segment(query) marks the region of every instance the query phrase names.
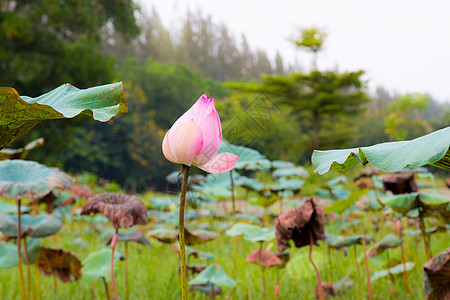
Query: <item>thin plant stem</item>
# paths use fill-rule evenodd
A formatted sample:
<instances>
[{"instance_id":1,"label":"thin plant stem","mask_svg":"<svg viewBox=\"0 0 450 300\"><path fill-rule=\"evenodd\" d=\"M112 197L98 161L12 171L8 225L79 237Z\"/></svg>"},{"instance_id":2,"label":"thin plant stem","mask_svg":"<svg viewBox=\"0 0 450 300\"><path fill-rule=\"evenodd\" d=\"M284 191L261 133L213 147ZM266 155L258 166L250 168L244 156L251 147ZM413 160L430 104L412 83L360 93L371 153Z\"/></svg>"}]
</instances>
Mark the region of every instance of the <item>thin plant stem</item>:
<instances>
[{"instance_id":1,"label":"thin plant stem","mask_svg":"<svg viewBox=\"0 0 450 300\"><path fill-rule=\"evenodd\" d=\"M310 228L309 232L310 240L309 259L315 270L318 282L318 288L319 298L320 300L324 300L323 292L322 283L319 271L312 258L312 254L314 242L313 237L312 231Z\"/></svg>"},{"instance_id":2,"label":"thin plant stem","mask_svg":"<svg viewBox=\"0 0 450 300\"><path fill-rule=\"evenodd\" d=\"M262 285L263 299L266 299L266 288L265 273L265 269L262 263L262 258L263 242L260 242L259 257L259 262L261 267L262 281Z\"/></svg>"},{"instance_id":3,"label":"thin plant stem","mask_svg":"<svg viewBox=\"0 0 450 300\"><path fill-rule=\"evenodd\" d=\"M190 166L182 165L180 173L184 171L181 193L180 197L179 218L179 233L180 255L180 270L182 293L182 300L187 300L189 296L188 291L189 293L189 288L187 283L186 264L185 242L185 238L184 231L185 231L184 224L185 202L187 190L188 180L190 170Z\"/></svg>"},{"instance_id":4,"label":"thin plant stem","mask_svg":"<svg viewBox=\"0 0 450 300\"><path fill-rule=\"evenodd\" d=\"M126 296L126 300L130 299L129 298L129 294L128 277L128 242L125 242L125 257L124 262L125 280Z\"/></svg>"},{"instance_id":5,"label":"thin plant stem","mask_svg":"<svg viewBox=\"0 0 450 300\"><path fill-rule=\"evenodd\" d=\"M362 292L362 288L361 277L360 270L357 257L357 253L356 244L353 245L354 251L354 256L355 264L357 271L358 283L360 298L361 300L363 299Z\"/></svg>"},{"instance_id":6,"label":"thin plant stem","mask_svg":"<svg viewBox=\"0 0 450 300\"><path fill-rule=\"evenodd\" d=\"M401 254L402 262L404 268L403 275L405 283L407 294L409 297L410 295L410 290L409 283L406 266L405 252L404 251L403 243L401 243L400 246L401 250ZM396 223L397 225L399 238L402 239L402 234L401 221L399 220L398 219Z\"/></svg>"},{"instance_id":7,"label":"thin plant stem","mask_svg":"<svg viewBox=\"0 0 450 300\"><path fill-rule=\"evenodd\" d=\"M234 189L233 170L230 170L229 174L230 176L231 197L232 203L233 224L236 224L236 209L235 198ZM233 279L236 280L237 272L237 251L238 245L237 236L235 236L234 239L233 263ZM235 299L236 297L236 288L233 289L232 298Z\"/></svg>"},{"instance_id":8,"label":"thin plant stem","mask_svg":"<svg viewBox=\"0 0 450 300\"><path fill-rule=\"evenodd\" d=\"M431 249L430 248L429 241L427 238L423 212L421 208L419 208L419 224L421 232L422 237L424 242L425 252L426 252L427 260L430 260L432 257Z\"/></svg>"},{"instance_id":9,"label":"thin plant stem","mask_svg":"<svg viewBox=\"0 0 450 300\"><path fill-rule=\"evenodd\" d=\"M33 300L35 297L34 293L34 289L32 286L31 273L31 269L29 257L26 240L26 237L24 237L23 240L23 242L25 261L27 269L27 282L28 280L27 287L27 294L32 296L31 297Z\"/></svg>"},{"instance_id":10,"label":"thin plant stem","mask_svg":"<svg viewBox=\"0 0 450 300\"><path fill-rule=\"evenodd\" d=\"M366 274L367 281L368 291L369 300L373 300L371 286L369 269L367 255L366 250L367 246L366 237L366 230L364 225L362 221L361 223L363 230L364 237L363 240L363 249L365 266Z\"/></svg>"},{"instance_id":11,"label":"thin plant stem","mask_svg":"<svg viewBox=\"0 0 450 300\"><path fill-rule=\"evenodd\" d=\"M112 247L111 254L110 271L111 281L111 285L113 294L113 298L114 300L118 300L119 299L118 297L117 290L114 279L114 254L115 248L117 244L118 240L118 230L116 227L111 243L111 249Z\"/></svg>"},{"instance_id":12,"label":"thin plant stem","mask_svg":"<svg viewBox=\"0 0 450 300\"><path fill-rule=\"evenodd\" d=\"M94 281L91 289L91 294L92 300L96 299L95 298L95 286L98 280L101 279L102 279L106 295L107 300L110 300L109 292L107 283L104 277L102 276L98 276L100 277L96 277Z\"/></svg>"},{"instance_id":13,"label":"thin plant stem","mask_svg":"<svg viewBox=\"0 0 450 300\"><path fill-rule=\"evenodd\" d=\"M390 280L392 284L391 293L394 294L395 292L395 283L393 274L390 271L390 267L391 265L390 260L389 249L386 249L386 252L388 264L388 273Z\"/></svg>"},{"instance_id":14,"label":"thin plant stem","mask_svg":"<svg viewBox=\"0 0 450 300\"><path fill-rule=\"evenodd\" d=\"M36 290L36 300L40 300L40 282L39 267L37 261L35 264L35 274Z\"/></svg>"},{"instance_id":15,"label":"thin plant stem","mask_svg":"<svg viewBox=\"0 0 450 300\"><path fill-rule=\"evenodd\" d=\"M333 273L332 266L331 251L331 247L329 246L327 246L327 252L328 260L330 271L330 281L333 282Z\"/></svg>"},{"instance_id":16,"label":"thin plant stem","mask_svg":"<svg viewBox=\"0 0 450 300\"><path fill-rule=\"evenodd\" d=\"M27 299L27 297L25 287L25 283L24 276L22 268L21 246L21 210L20 212L21 205L21 201L20 197L17 201L17 211L18 215L17 228L17 243L18 263L19 268L20 286L20 291L21 299Z\"/></svg>"}]
</instances>

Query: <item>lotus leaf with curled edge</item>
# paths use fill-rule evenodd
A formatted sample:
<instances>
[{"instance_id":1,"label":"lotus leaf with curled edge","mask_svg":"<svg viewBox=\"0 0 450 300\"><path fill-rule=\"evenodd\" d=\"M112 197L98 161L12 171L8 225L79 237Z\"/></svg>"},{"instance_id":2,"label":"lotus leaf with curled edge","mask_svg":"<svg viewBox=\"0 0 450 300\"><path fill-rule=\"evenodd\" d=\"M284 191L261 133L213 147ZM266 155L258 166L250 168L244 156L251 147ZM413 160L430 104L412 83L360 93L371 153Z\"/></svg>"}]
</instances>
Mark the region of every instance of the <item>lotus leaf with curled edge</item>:
<instances>
[{"instance_id":1,"label":"lotus leaf with curled edge","mask_svg":"<svg viewBox=\"0 0 450 300\"><path fill-rule=\"evenodd\" d=\"M423 267L424 274L425 290L428 300L450 299L450 248L448 248L441 252L427 262Z\"/></svg>"},{"instance_id":2,"label":"lotus leaf with curled edge","mask_svg":"<svg viewBox=\"0 0 450 300\"><path fill-rule=\"evenodd\" d=\"M85 215L93 213L100 213L109 219L115 229L122 228L127 228L139 224L147 224L147 211L140 199L135 196L131 195L111 193L103 193L92 196L88 199L85 205L84 205L80 214Z\"/></svg>"},{"instance_id":3,"label":"lotus leaf with curled edge","mask_svg":"<svg viewBox=\"0 0 450 300\"><path fill-rule=\"evenodd\" d=\"M319 245L318 240L325 240L325 233L324 228L325 216L323 208L315 204L311 198L305 201L301 206L292 209L281 215L276 219L275 226L275 233L279 252L282 251L290 247L289 240L293 239L295 246L299 248L310 244L310 231L312 234L313 240L315 245Z\"/></svg>"}]
</instances>

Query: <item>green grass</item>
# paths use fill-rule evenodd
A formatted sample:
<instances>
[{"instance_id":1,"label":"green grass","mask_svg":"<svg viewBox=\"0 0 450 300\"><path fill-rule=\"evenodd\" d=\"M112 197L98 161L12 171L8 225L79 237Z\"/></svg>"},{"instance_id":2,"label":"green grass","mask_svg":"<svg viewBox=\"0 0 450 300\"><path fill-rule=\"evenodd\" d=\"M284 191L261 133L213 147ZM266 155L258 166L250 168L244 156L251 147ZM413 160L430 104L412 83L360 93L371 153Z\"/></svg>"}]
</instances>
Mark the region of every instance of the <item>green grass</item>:
<instances>
[{"instance_id":1,"label":"green grass","mask_svg":"<svg viewBox=\"0 0 450 300\"><path fill-rule=\"evenodd\" d=\"M181 299L181 294L178 276L178 257L171 249L171 245L163 244L151 239L151 246L146 247L136 244L129 244L129 271L130 299ZM280 277L280 299L314 299L314 288L317 281L307 259L308 247L300 249L291 248L291 262L287 268L279 269L273 268L265 271L267 286L267 299L275 299L274 292L278 272ZM66 223L58 234L44 239L44 244L53 248L61 248L75 252L82 261L91 252L105 247L105 240L99 238L104 228L110 228L110 224L93 224L80 221ZM259 266L246 263L245 259L248 254L259 246L239 238L236 299L244 299L247 291L247 299L257 299L262 298L261 270ZM40 299L91 299L91 290L92 282L82 278L76 283L63 283L59 281L55 289L53 278L40 276ZM409 273L411 292L409 299L425 299L423 283L422 265L427 261L421 238L408 237L406 243L407 261L413 261L416 265L415 269ZM342 251L331 251L332 267L335 282L349 273L355 281L355 286L349 291L335 299L359 299L356 268L352 248L346 257ZM220 232L217 240L193 247L199 250L213 253L215 257L214 263L222 266L229 276L233 273L233 239ZM396 293L390 294L391 284L388 278L378 280L372 284L373 299L406 299L407 297L402 276L395 276ZM0 283L1 299L19 299L19 284L18 267L0 270ZM378 240L387 233L395 231L393 219L387 219L379 224L380 228L376 229L370 218L379 219L379 215L372 213L366 215L363 220L369 234ZM330 281L330 271L327 256L327 247L323 242L320 247L314 247L313 258L319 267L323 281ZM431 242L434 255L448 247L448 233L439 233L432 236ZM121 260L118 264L118 271L115 277L119 295L124 299L125 295L124 274L124 264ZM336 234L362 234L361 227L349 229L345 232L338 232L334 223L326 226L329 232ZM363 298L368 299L363 260L360 265L363 284ZM106 299L100 280L95 287L96 299ZM227 294L232 300L233 289L224 286L222 295L217 299L224 299ZM371 274L384 267L374 259L371 264ZM390 250L390 257L395 260L400 257L400 248ZM206 299L204 295L197 292L191 294L191 299ZM276 250L276 242L264 244L265 249ZM119 242L118 251L124 254L124 244ZM190 258L190 263L203 263L198 259ZM84 245L77 244L75 238L82 238ZM34 281L36 273L32 265L32 277ZM362 246L358 246L358 255L362 254ZM189 225L195 228L197 224L190 222ZM145 230L150 230L148 225Z\"/></svg>"}]
</instances>

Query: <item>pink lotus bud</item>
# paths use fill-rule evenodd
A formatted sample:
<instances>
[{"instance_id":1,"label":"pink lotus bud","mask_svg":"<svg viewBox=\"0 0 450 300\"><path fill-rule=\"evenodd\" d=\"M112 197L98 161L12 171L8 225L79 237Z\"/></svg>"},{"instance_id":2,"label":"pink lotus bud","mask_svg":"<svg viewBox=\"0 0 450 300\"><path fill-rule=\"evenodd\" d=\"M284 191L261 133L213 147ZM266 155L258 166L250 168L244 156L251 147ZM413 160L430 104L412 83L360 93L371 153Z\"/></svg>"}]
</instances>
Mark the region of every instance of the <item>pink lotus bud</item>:
<instances>
[{"instance_id":1,"label":"pink lotus bud","mask_svg":"<svg viewBox=\"0 0 450 300\"><path fill-rule=\"evenodd\" d=\"M205 93L198 99L196 103L175 122L166 134L163 140L162 148L165 158L172 162L189 166L194 165L207 172L217 174L229 171L234 167L239 157L230 153L223 153L217 154L222 138L222 133L220 119L214 105L214 98L208 98Z\"/></svg>"},{"instance_id":2,"label":"pink lotus bud","mask_svg":"<svg viewBox=\"0 0 450 300\"><path fill-rule=\"evenodd\" d=\"M279 285L276 285L275 288L275 296L278 297L279 297Z\"/></svg>"},{"instance_id":3,"label":"pink lotus bud","mask_svg":"<svg viewBox=\"0 0 450 300\"><path fill-rule=\"evenodd\" d=\"M397 220L396 223L396 227L399 233L401 233L401 224L400 220Z\"/></svg>"}]
</instances>

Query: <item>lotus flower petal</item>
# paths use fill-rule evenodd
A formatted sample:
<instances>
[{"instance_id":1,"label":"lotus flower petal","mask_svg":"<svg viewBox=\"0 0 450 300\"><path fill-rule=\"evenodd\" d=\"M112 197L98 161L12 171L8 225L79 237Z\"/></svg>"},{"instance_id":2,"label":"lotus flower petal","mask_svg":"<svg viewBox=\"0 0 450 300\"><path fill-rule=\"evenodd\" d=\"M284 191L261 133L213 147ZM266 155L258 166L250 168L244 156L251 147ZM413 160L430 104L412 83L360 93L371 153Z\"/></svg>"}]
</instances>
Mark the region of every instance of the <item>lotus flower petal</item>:
<instances>
[{"instance_id":1,"label":"lotus flower petal","mask_svg":"<svg viewBox=\"0 0 450 300\"><path fill-rule=\"evenodd\" d=\"M169 142L169 147L173 156L174 156L176 162L189 166L191 165L197 155L199 154L203 147L203 138L202 133L199 127L192 120L182 124L174 131L169 132L168 136Z\"/></svg>"},{"instance_id":2,"label":"lotus flower petal","mask_svg":"<svg viewBox=\"0 0 450 300\"><path fill-rule=\"evenodd\" d=\"M217 153L220 146L222 135L220 128L220 120L217 113L214 108L209 115L202 121L200 122L199 127L202 128L203 138L203 147L196 160L196 165L201 165L205 164L211 160Z\"/></svg>"},{"instance_id":3,"label":"lotus flower petal","mask_svg":"<svg viewBox=\"0 0 450 300\"><path fill-rule=\"evenodd\" d=\"M218 174L227 172L234 168L235 165L239 157L233 154L229 153L220 153L213 157L207 164L203 165L197 165L199 168L207 172L215 174Z\"/></svg>"},{"instance_id":4,"label":"lotus flower petal","mask_svg":"<svg viewBox=\"0 0 450 300\"><path fill-rule=\"evenodd\" d=\"M163 146L162 148L164 156L170 161L176 163L176 159L175 158L171 152L169 142L168 137L170 130L165 134L162 145Z\"/></svg>"}]
</instances>

